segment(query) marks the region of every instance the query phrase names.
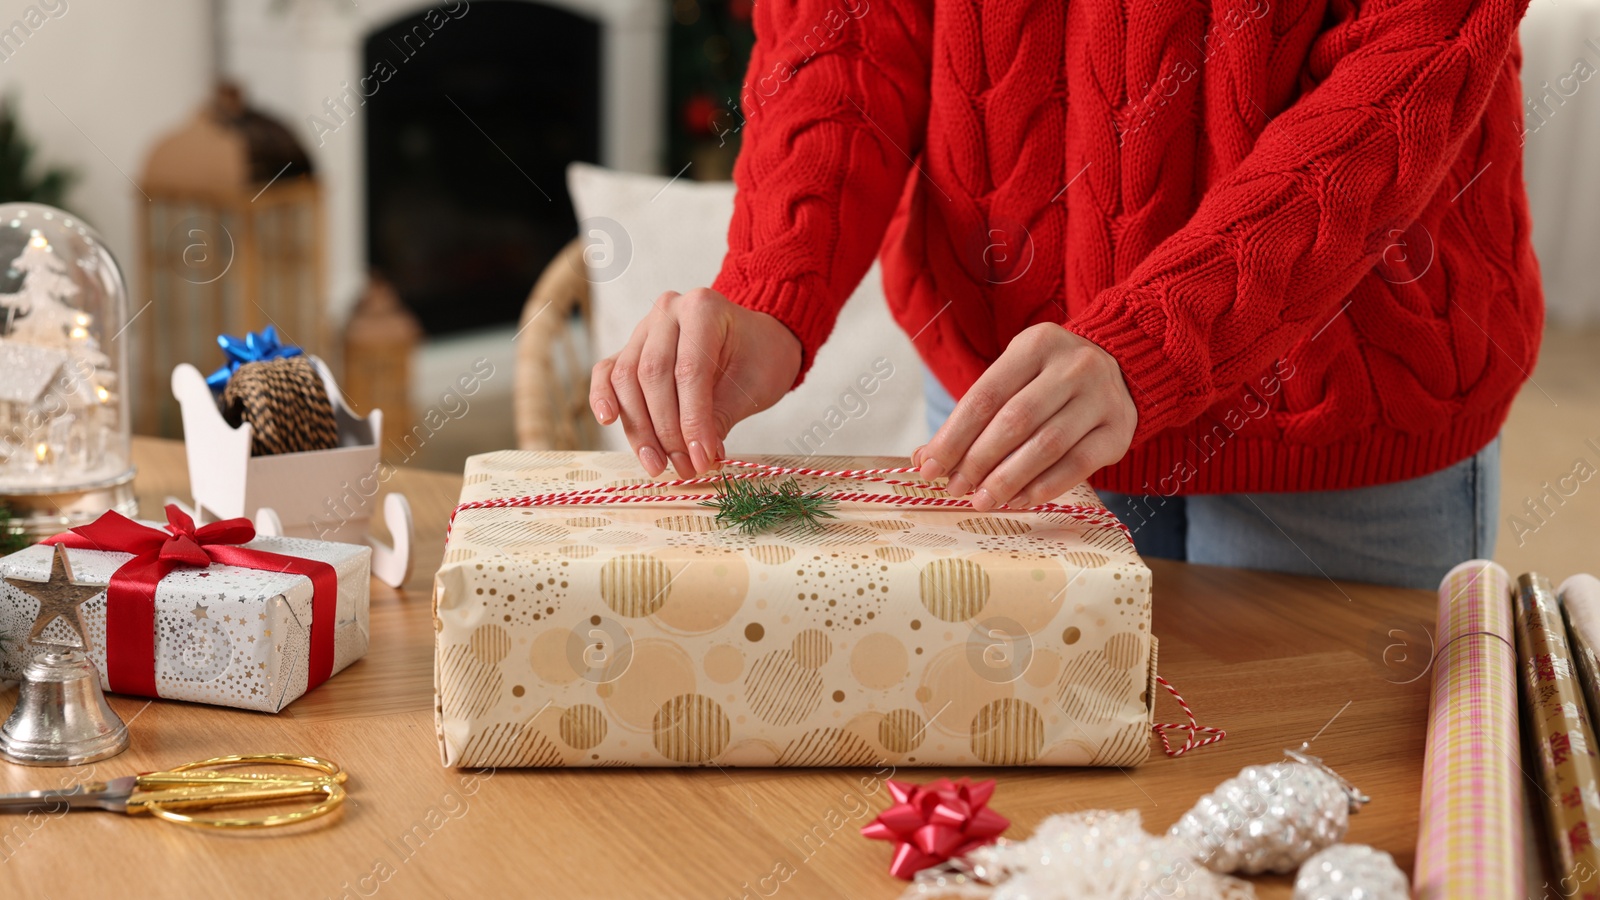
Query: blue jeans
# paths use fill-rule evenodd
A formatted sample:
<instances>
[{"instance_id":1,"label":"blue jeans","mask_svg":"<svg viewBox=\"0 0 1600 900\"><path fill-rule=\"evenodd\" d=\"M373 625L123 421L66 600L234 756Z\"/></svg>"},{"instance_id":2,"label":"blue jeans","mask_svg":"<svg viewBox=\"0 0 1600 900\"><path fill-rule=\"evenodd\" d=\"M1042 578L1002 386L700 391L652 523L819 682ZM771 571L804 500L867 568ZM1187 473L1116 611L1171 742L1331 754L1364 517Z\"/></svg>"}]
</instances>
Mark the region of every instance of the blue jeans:
<instances>
[{"instance_id":1,"label":"blue jeans","mask_svg":"<svg viewBox=\"0 0 1600 900\"><path fill-rule=\"evenodd\" d=\"M1137 549L1143 556L1435 590L1443 577L1457 562L1493 556L1499 501L1499 436L1475 455L1440 471L1406 481L1346 490L1301 492L1143 497L1099 490L1102 501L1132 530ZM956 403L931 374L924 381L930 434L935 433Z\"/></svg>"}]
</instances>

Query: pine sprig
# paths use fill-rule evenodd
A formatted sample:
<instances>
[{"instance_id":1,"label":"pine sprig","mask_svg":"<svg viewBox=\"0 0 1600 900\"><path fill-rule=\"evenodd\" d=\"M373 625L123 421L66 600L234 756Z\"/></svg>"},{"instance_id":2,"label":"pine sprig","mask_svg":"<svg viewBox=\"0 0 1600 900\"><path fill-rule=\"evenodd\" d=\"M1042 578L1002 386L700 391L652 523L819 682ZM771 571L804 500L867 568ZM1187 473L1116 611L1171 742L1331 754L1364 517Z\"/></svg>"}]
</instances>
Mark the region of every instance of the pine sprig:
<instances>
[{"instance_id":1,"label":"pine sprig","mask_svg":"<svg viewBox=\"0 0 1600 900\"><path fill-rule=\"evenodd\" d=\"M816 531L824 527L822 520L836 518L831 511L838 504L817 491L807 492L801 489L793 477L777 485L757 479L727 479L717 482L715 499L702 501L698 505L718 510L715 519L723 528L737 528L742 534L751 535L790 526L806 531Z\"/></svg>"}]
</instances>

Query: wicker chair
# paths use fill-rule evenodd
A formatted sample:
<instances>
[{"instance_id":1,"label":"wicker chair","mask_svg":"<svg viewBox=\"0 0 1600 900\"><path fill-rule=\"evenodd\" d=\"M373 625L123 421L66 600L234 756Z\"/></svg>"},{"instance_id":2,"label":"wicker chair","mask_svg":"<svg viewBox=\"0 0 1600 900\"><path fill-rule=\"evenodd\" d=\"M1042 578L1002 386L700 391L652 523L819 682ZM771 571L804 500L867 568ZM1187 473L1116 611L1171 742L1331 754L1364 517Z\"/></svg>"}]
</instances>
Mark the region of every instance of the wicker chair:
<instances>
[{"instance_id":1,"label":"wicker chair","mask_svg":"<svg viewBox=\"0 0 1600 900\"><path fill-rule=\"evenodd\" d=\"M531 292L520 319L516 347L515 382L513 392L515 426L518 448L528 450L567 450L598 448L598 426L587 407L591 363L588 337L591 311L589 283L583 257L584 244L581 238L573 240L548 264Z\"/></svg>"},{"instance_id":2,"label":"wicker chair","mask_svg":"<svg viewBox=\"0 0 1600 900\"><path fill-rule=\"evenodd\" d=\"M602 450L607 443L588 406L589 379L599 316L627 316L625 297L617 304L625 309L596 309L584 257L585 239L580 237L567 245L542 272L526 303L519 325L513 390L514 422L518 448L528 450ZM820 417L830 408L880 354L894 363L891 372L901 373L886 391L873 397L874 418L870 427L842 429L838 437L829 436L828 452L849 455L897 453L926 439L921 392L921 365L910 342L891 321L880 296L844 309L830 348L844 368L831 372L821 364L808 381L771 409L745 420L730 438L730 452L760 454L793 453L795 435L826 427Z\"/></svg>"}]
</instances>

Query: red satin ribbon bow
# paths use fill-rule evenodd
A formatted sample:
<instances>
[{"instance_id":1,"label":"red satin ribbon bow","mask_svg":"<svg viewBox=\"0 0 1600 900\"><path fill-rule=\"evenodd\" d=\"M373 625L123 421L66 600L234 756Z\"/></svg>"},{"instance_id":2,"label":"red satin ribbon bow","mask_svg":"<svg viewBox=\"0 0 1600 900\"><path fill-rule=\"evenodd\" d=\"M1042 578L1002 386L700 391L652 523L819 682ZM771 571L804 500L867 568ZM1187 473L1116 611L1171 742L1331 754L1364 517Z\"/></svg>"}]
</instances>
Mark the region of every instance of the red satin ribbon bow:
<instances>
[{"instance_id":1,"label":"red satin ribbon bow","mask_svg":"<svg viewBox=\"0 0 1600 900\"><path fill-rule=\"evenodd\" d=\"M113 573L107 591L106 632L107 681L112 691L155 697L156 586L165 575L180 567L207 567L213 563L250 569L289 572L310 578L313 588L308 690L324 682L332 673L338 580L336 570L328 563L236 546L255 539L254 525L246 518L228 519L196 528L193 519L175 505L167 505L167 530L146 527L111 510L92 522L41 542L74 548L130 553L134 555Z\"/></svg>"},{"instance_id":2,"label":"red satin ribbon bow","mask_svg":"<svg viewBox=\"0 0 1600 900\"><path fill-rule=\"evenodd\" d=\"M974 783L962 778L956 781L942 778L927 786L912 785L889 780L887 786L896 802L861 831L867 838L895 842L890 874L910 881L916 872L990 843L1010 825L1008 820L986 806L997 785L993 779Z\"/></svg>"}]
</instances>

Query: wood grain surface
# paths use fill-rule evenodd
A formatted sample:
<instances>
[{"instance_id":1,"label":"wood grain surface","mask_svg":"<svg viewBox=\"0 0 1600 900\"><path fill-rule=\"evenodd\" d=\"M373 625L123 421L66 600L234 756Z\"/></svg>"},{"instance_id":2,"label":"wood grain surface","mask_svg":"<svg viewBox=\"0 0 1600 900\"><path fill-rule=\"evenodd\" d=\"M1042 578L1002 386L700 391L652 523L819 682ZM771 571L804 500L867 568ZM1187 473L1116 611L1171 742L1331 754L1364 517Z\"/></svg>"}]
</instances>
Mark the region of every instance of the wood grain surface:
<instances>
[{"instance_id":1,"label":"wood grain surface","mask_svg":"<svg viewBox=\"0 0 1600 900\"><path fill-rule=\"evenodd\" d=\"M294 897L811 898L895 898L904 884L886 875L889 846L861 838L855 831L888 803L883 776L922 780L942 775L998 778L993 807L1012 819L1011 837L1022 837L1049 814L1091 808L1138 809L1150 830L1165 829L1203 794L1245 765L1270 762L1301 741L1374 799L1353 821L1348 840L1387 849L1409 871L1416 835L1435 597L1428 592L1152 561L1161 672L1185 694L1203 723L1226 728L1226 741L1173 760L1156 753L1139 769L563 770L454 771L442 768L433 719L431 579L440 559L445 519L459 492L460 477L406 470L388 484L411 500L418 526L416 575L402 592L373 583L369 656L276 715L122 696L110 699L133 733L129 752L76 770L0 765L0 790L15 791L101 779L233 752L292 751L334 758L350 772L351 801L329 823L288 833L220 835L104 812L0 817L0 892L9 897ZM142 514L157 518L163 497L188 495L181 443L138 439L135 452ZM1263 898L1288 898L1290 880L1258 879ZM1175 704L1163 697L1156 711L1160 722L1182 718ZM0 701L9 710L14 687Z\"/></svg>"}]
</instances>

